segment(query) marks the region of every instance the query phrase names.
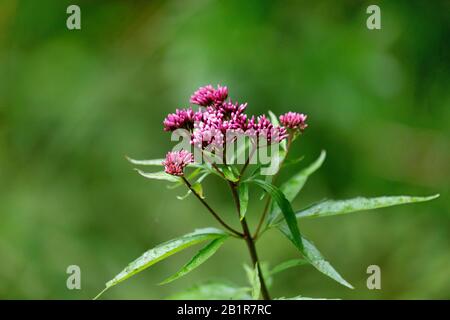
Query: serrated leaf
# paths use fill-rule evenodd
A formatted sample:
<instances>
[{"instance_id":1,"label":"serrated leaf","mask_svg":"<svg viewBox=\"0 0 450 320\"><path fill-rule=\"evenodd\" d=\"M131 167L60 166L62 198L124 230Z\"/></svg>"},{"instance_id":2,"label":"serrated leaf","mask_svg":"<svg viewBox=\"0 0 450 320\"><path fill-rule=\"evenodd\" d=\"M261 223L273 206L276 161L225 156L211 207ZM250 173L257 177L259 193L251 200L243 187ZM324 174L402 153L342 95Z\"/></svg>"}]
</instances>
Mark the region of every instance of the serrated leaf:
<instances>
[{"instance_id":1,"label":"serrated leaf","mask_svg":"<svg viewBox=\"0 0 450 320\"><path fill-rule=\"evenodd\" d=\"M293 259L281 263L273 268L270 272L271 275L273 275L293 267L300 266L307 264L309 264L309 262L307 260L303 259Z\"/></svg>"},{"instance_id":2,"label":"serrated leaf","mask_svg":"<svg viewBox=\"0 0 450 320\"><path fill-rule=\"evenodd\" d=\"M215 239L208 244L204 247L186 264L176 273L163 281L159 284L166 284L171 282L185 275L201 265L207 260L222 246L224 242L228 237L228 234L221 237L216 239Z\"/></svg>"},{"instance_id":3,"label":"serrated leaf","mask_svg":"<svg viewBox=\"0 0 450 320\"><path fill-rule=\"evenodd\" d=\"M254 300L258 300L260 295L261 287L261 285L259 277L258 264L256 263L254 267L254 268L249 267L248 265L244 264L244 268L246 272L248 280L251 286L252 290L252 299Z\"/></svg>"},{"instance_id":4,"label":"serrated leaf","mask_svg":"<svg viewBox=\"0 0 450 320\"><path fill-rule=\"evenodd\" d=\"M244 218L247 211L248 204L249 200L249 197L248 184L244 183L241 183L239 186L238 190L239 194L240 212L240 218L241 220Z\"/></svg>"},{"instance_id":5,"label":"serrated leaf","mask_svg":"<svg viewBox=\"0 0 450 320\"><path fill-rule=\"evenodd\" d=\"M343 214L386 207L404 204L428 201L438 198L439 194L425 197L407 196L387 196L372 198L361 197L344 200L329 200L316 204L296 213L296 218L310 218L323 217Z\"/></svg>"},{"instance_id":6,"label":"serrated leaf","mask_svg":"<svg viewBox=\"0 0 450 320\"><path fill-rule=\"evenodd\" d=\"M304 247L300 251L304 258L312 265L318 270L329 277L341 284L349 288L353 289L353 286L350 285L334 268L322 255L312 242L303 237L302 242ZM290 240L294 243L291 234L288 229L285 222L278 227L283 234Z\"/></svg>"},{"instance_id":7,"label":"serrated leaf","mask_svg":"<svg viewBox=\"0 0 450 320\"><path fill-rule=\"evenodd\" d=\"M277 204L281 210L290 232L291 238L293 242L299 250L303 249L302 239L300 231L298 227L296 218L293 210L290 203L279 189L273 185L267 182L260 180L255 179L247 180L260 186L270 194L272 198Z\"/></svg>"},{"instance_id":8,"label":"serrated leaf","mask_svg":"<svg viewBox=\"0 0 450 320\"><path fill-rule=\"evenodd\" d=\"M196 230L193 232L185 235L181 237L170 240L161 244L156 247L149 250L132 262L123 270L111 280L106 283L106 288L103 292L107 289L118 284L119 283L140 272L162 260L186 248L201 242L222 237L227 234L223 231L215 228L205 228Z\"/></svg>"},{"instance_id":9,"label":"serrated leaf","mask_svg":"<svg viewBox=\"0 0 450 320\"><path fill-rule=\"evenodd\" d=\"M280 190L284 193L286 197L289 201L293 201L305 184L309 176L317 170L318 170L324 161L326 156L326 152L322 151L318 159L311 164L307 167L303 169L298 173L293 176L287 181L281 185ZM281 211L276 203L272 202L272 206L269 215L268 222L271 223L277 219Z\"/></svg>"},{"instance_id":10,"label":"serrated leaf","mask_svg":"<svg viewBox=\"0 0 450 320\"><path fill-rule=\"evenodd\" d=\"M238 287L232 284L227 283L215 282L208 282L203 284L194 286L183 292L177 293L167 298L173 300L247 300L251 299L249 293L251 289L247 287Z\"/></svg>"},{"instance_id":11,"label":"serrated leaf","mask_svg":"<svg viewBox=\"0 0 450 320\"><path fill-rule=\"evenodd\" d=\"M144 172L138 169L135 169L138 173L144 177L149 179L162 180L173 182L179 182L181 179L179 177L168 174L167 173L163 171L159 172L155 172L151 173Z\"/></svg>"}]
</instances>

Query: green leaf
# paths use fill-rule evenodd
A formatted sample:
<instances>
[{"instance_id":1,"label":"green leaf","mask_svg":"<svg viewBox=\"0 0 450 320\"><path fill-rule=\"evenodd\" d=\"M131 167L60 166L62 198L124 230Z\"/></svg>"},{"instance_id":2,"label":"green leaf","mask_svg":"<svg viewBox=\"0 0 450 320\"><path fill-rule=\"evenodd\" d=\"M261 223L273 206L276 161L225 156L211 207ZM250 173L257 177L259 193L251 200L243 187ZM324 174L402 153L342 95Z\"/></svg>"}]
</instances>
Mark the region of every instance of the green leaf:
<instances>
[{"instance_id":1,"label":"green leaf","mask_svg":"<svg viewBox=\"0 0 450 320\"><path fill-rule=\"evenodd\" d=\"M221 171L222 171L226 179L233 182L237 182L239 180L238 178L233 171L229 166L223 166Z\"/></svg>"},{"instance_id":2,"label":"green leaf","mask_svg":"<svg viewBox=\"0 0 450 320\"><path fill-rule=\"evenodd\" d=\"M288 181L281 185L280 190L284 193L286 197L289 201L293 201L305 184L309 176L317 170L318 170L324 161L326 156L326 152L322 151L318 159L295 175L291 177ZM280 213L280 210L276 203L272 203L272 207L270 211L268 220L270 224L277 219Z\"/></svg>"},{"instance_id":3,"label":"green leaf","mask_svg":"<svg viewBox=\"0 0 450 320\"><path fill-rule=\"evenodd\" d=\"M250 172L248 175L248 179L255 178L261 174L261 166L262 166L261 164L257 164Z\"/></svg>"},{"instance_id":4,"label":"green leaf","mask_svg":"<svg viewBox=\"0 0 450 320\"><path fill-rule=\"evenodd\" d=\"M269 183L262 180L252 179L248 182L252 182L258 185L268 192L276 203L280 207L288 226L292 240L299 250L303 250L302 238L298 227L296 218L293 210L290 203L279 189L273 185Z\"/></svg>"},{"instance_id":5,"label":"green leaf","mask_svg":"<svg viewBox=\"0 0 450 320\"><path fill-rule=\"evenodd\" d=\"M251 289L246 287L238 287L232 284L227 283L215 282L207 282L207 283L196 285L189 289L183 292L172 295L167 299L174 300L247 300L251 299L248 293Z\"/></svg>"},{"instance_id":6,"label":"green leaf","mask_svg":"<svg viewBox=\"0 0 450 320\"><path fill-rule=\"evenodd\" d=\"M303 259L292 259L279 264L280 265L275 266L270 272L271 275L273 275L293 267L300 266L307 264L309 264L309 262L307 260Z\"/></svg>"},{"instance_id":7,"label":"green leaf","mask_svg":"<svg viewBox=\"0 0 450 320\"><path fill-rule=\"evenodd\" d=\"M301 253L306 260L318 270L329 277L341 284L349 288L353 289L353 287L344 279L342 277L322 255L312 242L303 237L302 242L304 246L302 250L300 250ZM287 227L285 223L284 223L279 226L280 231L290 240L293 242L292 236Z\"/></svg>"},{"instance_id":8,"label":"green leaf","mask_svg":"<svg viewBox=\"0 0 450 320\"><path fill-rule=\"evenodd\" d=\"M239 177L240 173L240 172L236 166L232 165L231 166L230 164L229 169L230 167L235 177Z\"/></svg>"},{"instance_id":9,"label":"green leaf","mask_svg":"<svg viewBox=\"0 0 450 320\"><path fill-rule=\"evenodd\" d=\"M153 166L163 166L163 161L166 159L157 159L143 160L139 160L133 159L127 156L125 156L127 160L131 163L136 165ZM187 167L202 167L202 165L200 164L195 163L191 163L187 165L189 166Z\"/></svg>"},{"instance_id":10,"label":"green leaf","mask_svg":"<svg viewBox=\"0 0 450 320\"><path fill-rule=\"evenodd\" d=\"M191 188L203 199L204 199L203 188L200 182L197 182L193 184L192 183ZM184 196L177 196L177 199L182 200L186 199L192 192L190 188Z\"/></svg>"},{"instance_id":11,"label":"green leaf","mask_svg":"<svg viewBox=\"0 0 450 320\"><path fill-rule=\"evenodd\" d=\"M425 197L403 196L388 196L372 198L367 198L361 197L344 200L329 200L316 204L296 213L297 218L308 218L323 217L349 213L366 210L370 210L380 208L398 205L417 202L429 201L438 198L439 194Z\"/></svg>"},{"instance_id":12,"label":"green leaf","mask_svg":"<svg viewBox=\"0 0 450 320\"><path fill-rule=\"evenodd\" d=\"M279 126L280 126L280 124L277 116L270 110L268 112L270 120L274 127Z\"/></svg>"},{"instance_id":13,"label":"green leaf","mask_svg":"<svg viewBox=\"0 0 450 320\"><path fill-rule=\"evenodd\" d=\"M185 275L201 265L207 260L222 246L224 242L228 237L228 234L221 237L216 239L215 239L208 244L204 247L186 264L176 273L163 281L159 284L166 284L171 282Z\"/></svg>"},{"instance_id":14,"label":"green leaf","mask_svg":"<svg viewBox=\"0 0 450 320\"><path fill-rule=\"evenodd\" d=\"M291 159L293 160L286 159L283 163L283 168L297 164L301 162L302 160L303 162L304 156L302 156L295 159Z\"/></svg>"},{"instance_id":15,"label":"green leaf","mask_svg":"<svg viewBox=\"0 0 450 320\"><path fill-rule=\"evenodd\" d=\"M157 166L163 166L163 164L162 164L165 159L160 159L142 160L136 160L126 156L126 159L131 163L136 165L140 165Z\"/></svg>"},{"instance_id":16,"label":"green leaf","mask_svg":"<svg viewBox=\"0 0 450 320\"><path fill-rule=\"evenodd\" d=\"M245 216L247 210L249 199L249 197L248 184L244 183L241 183L239 186L238 190L239 194L240 210L240 220L242 220Z\"/></svg>"},{"instance_id":17,"label":"green leaf","mask_svg":"<svg viewBox=\"0 0 450 320\"><path fill-rule=\"evenodd\" d=\"M276 127L280 126L280 124L278 118L273 112L269 110L268 112L270 120L272 123L274 127ZM286 139L283 139L280 143L280 145L284 151L285 150L287 149L287 144Z\"/></svg>"},{"instance_id":18,"label":"green leaf","mask_svg":"<svg viewBox=\"0 0 450 320\"><path fill-rule=\"evenodd\" d=\"M197 182L192 185L191 184L191 188L195 191L195 193L198 195L202 198L204 199L204 195L202 186L200 182Z\"/></svg>"},{"instance_id":19,"label":"green leaf","mask_svg":"<svg viewBox=\"0 0 450 320\"><path fill-rule=\"evenodd\" d=\"M200 174L203 172L204 172L205 177L210 174L208 173L210 172L205 172L205 170L203 168L199 167L194 170L187 176L187 180L190 181L193 179L194 179ZM185 185L186 184L180 179L179 181L171 185L167 186L168 189L174 189L181 186ZM196 181L198 181L202 178L202 180L205 179L201 177Z\"/></svg>"},{"instance_id":20,"label":"green leaf","mask_svg":"<svg viewBox=\"0 0 450 320\"><path fill-rule=\"evenodd\" d=\"M138 169L135 169L138 173L146 178L151 179L160 180L164 180L172 182L178 182L181 180L180 177L175 176L168 174L165 172L164 171L151 173L144 172Z\"/></svg>"},{"instance_id":21,"label":"green leaf","mask_svg":"<svg viewBox=\"0 0 450 320\"><path fill-rule=\"evenodd\" d=\"M240 142L234 143L232 144L233 148L231 155L228 163L233 164L237 164L238 160L245 160L247 155L246 154L247 148L252 145L250 143L250 138L244 135L244 139L243 143L238 140L236 140ZM235 144L238 148L234 148ZM228 151L227 149L227 153L228 155ZM250 149L249 152L247 153L250 153Z\"/></svg>"},{"instance_id":22,"label":"green leaf","mask_svg":"<svg viewBox=\"0 0 450 320\"><path fill-rule=\"evenodd\" d=\"M248 265L244 264L244 268L246 272L248 280L252 288L252 299L254 300L258 300L260 295L261 287L261 285L259 277L258 264L256 263L254 267L254 268L249 267Z\"/></svg>"},{"instance_id":23,"label":"green leaf","mask_svg":"<svg viewBox=\"0 0 450 320\"><path fill-rule=\"evenodd\" d=\"M263 278L268 289L269 288L271 287L273 282L273 278L271 273L270 271L269 264L266 262L260 262L260 267Z\"/></svg>"},{"instance_id":24,"label":"green leaf","mask_svg":"<svg viewBox=\"0 0 450 320\"><path fill-rule=\"evenodd\" d=\"M213 228L205 228L196 230L179 238L173 239L161 244L154 248L149 250L130 264L111 280L106 283L106 288L103 292L108 289L151 266L164 259L186 248L201 242L223 237L226 233L221 230ZM101 294L100 293L96 298Z\"/></svg>"}]
</instances>

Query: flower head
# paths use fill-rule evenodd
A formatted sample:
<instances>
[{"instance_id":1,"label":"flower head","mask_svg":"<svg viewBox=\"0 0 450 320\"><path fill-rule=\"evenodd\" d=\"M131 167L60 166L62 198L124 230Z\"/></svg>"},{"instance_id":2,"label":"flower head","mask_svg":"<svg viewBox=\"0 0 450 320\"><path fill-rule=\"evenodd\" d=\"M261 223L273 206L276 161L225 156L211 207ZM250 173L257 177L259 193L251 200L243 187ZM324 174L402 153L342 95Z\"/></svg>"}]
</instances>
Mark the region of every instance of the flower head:
<instances>
[{"instance_id":1,"label":"flower head","mask_svg":"<svg viewBox=\"0 0 450 320\"><path fill-rule=\"evenodd\" d=\"M289 113L284 114L279 117L282 124L284 126L290 129L296 129L302 131L307 127L306 121L307 117L307 116L301 113L291 112L287 112Z\"/></svg>"},{"instance_id":2,"label":"flower head","mask_svg":"<svg viewBox=\"0 0 450 320\"><path fill-rule=\"evenodd\" d=\"M190 101L191 103L199 105L204 107L213 105L218 106L223 103L228 96L228 91L227 87L223 87L218 85L217 89L210 85L206 85L208 86L201 87L191 96Z\"/></svg>"},{"instance_id":3,"label":"flower head","mask_svg":"<svg viewBox=\"0 0 450 320\"><path fill-rule=\"evenodd\" d=\"M226 130L232 129L233 130L241 129L244 130L246 126L247 118L245 111L247 107L247 103L242 104L229 102L225 102L220 105L218 111L222 114L224 119L223 124L223 129Z\"/></svg>"},{"instance_id":4,"label":"flower head","mask_svg":"<svg viewBox=\"0 0 450 320\"><path fill-rule=\"evenodd\" d=\"M208 85L198 88L190 98L190 102L200 106L199 110L194 112L192 108L186 109L177 109L175 113L169 114L164 121L164 131L173 131L180 128L189 130L191 134L191 144L198 148L203 149L210 145L219 150L224 148L226 143L230 141L234 141L238 135L244 135L257 139L258 143L267 144L277 143L287 138L289 135L288 129L303 130L308 126L305 124L306 116L302 114L291 112L285 114L280 117L282 125L276 126L264 115L256 117L252 116L246 114L247 103L242 104L228 100L228 91L227 87L218 85L217 88Z\"/></svg>"},{"instance_id":5,"label":"flower head","mask_svg":"<svg viewBox=\"0 0 450 320\"><path fill-rule=\"evenodd\" d=\"M202 149L208 146L213 146L220 149L223 147L224 139L224 135L221 130L214 126L200 122L196 126L192 134L191 140L191 144L198 148Z\"/></svg>"},{"instance_id":6,"label":"flower head","mask_svg":"<svg viewBox=\"0 0 450 320\"><path fill-rule=\"evenodd\" d=\"M171 175L180 176L184 176L184 169L188 164L193 162L193 154L185 150L180 151L168 152L165 159L162 164L165 166L165 172Z\"/></svg>"},{"instance_id":7,"label":"flower head","mask_svg":"<svg viewBox=\"0 0 450 320\"><path fill-rule=\"evenodd\" d=\"M261 142L261 138L265 138L268 144L275 142L280 142L288 136L286 128L282 126L274 126L272 122L264 115L262 115L257 117L257 121L254 120L254 118L250 119L249 125L251 122L253 129Z\"/></svg>"},{"instance_id":8,"label":"flower head","mask_svg":"<svg viewBox=\"0 0 450 320\"><path fill-rule=\"evenodd\" d=\"M176 112L168 115L163 122L165 132L166 131L173 131L177 129L185 129L190 130L194 127L194 122L198 120L201 116L201 113L192 111L192 107L188 109L177 109Z\"/></svg>"}]
</instances>

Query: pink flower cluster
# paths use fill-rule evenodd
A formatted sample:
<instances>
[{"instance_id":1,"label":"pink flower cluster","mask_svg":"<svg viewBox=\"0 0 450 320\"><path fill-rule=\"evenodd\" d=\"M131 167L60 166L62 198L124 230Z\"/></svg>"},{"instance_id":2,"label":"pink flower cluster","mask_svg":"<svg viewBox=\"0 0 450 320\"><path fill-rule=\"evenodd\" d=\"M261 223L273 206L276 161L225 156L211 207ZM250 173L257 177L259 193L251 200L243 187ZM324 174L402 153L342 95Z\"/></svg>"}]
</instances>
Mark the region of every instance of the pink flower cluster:
<instances>
[{"instance_id":1,"label":"pink flower cluster","mask_svg":"<svg viewBox=\"0 0 450 320\"><path fill-rule=\"evenodd\" d=\"M228 96L228 91L227 87L223 87L219 85L217 89L214 89L211 85L207 85L198 89L191 97L190 102L197 105L205 107L212 105L219 105L223 103Z\"/></svg>"},{"instance_id":2,"label":"pink flower cluster","mask_svg":"<svg viewBox=\"0 0 450 320\"><path fill-rule=\"evenodd\" d=\"M184 169L188 164L193 162L193 154L184 150L180 150L182 151L167 152L166 159L162 162L165 167L165 172L172 175L179 176L184 176Z\"/></svg>"},{"instance_id":3,"label":"pink flower cluster","mask_svg":"<svg viewBox=\"0 0 450 320\"><path fill-rule=\"evenodd\" d=\"M245 112L247 107L247 103L241 104L227 100L228 96L228 91L227 87L219 85L216 89L211 84L198 89L190 98L190 102L200 106L200 110L194 111L191 106L187 109L177 109L175 113L169 114L163 122L165 131L173 131L179 129L184 129L189 130L192 134L192 144L198 147L204 147L212 143L219 146L226 141L226 133L231 131L261 138L266 138L268 143L279 142L288 136L286 128L281 126L275 126L263 115L257 117L253 116L249 118Z\"/></svg>"},{"instance_id":4,"label":"pink flower cluster","mask_svg":"<svg viewBox=\"0 0 450 320\"><path fill-rule=\"evenodd\" d=\"M223 148L230 137L234 138L238 134L242 134L248 136L257 138L258 144L266 144L278 143L287 138L292 131L303 131L307 126L305 122L307 117L303 114L289 112L279 117L282 126L275 125L264 115L248 117L246 113L247 103L241 104L228 99L228 91L227 87L218 85L216 89L211 84L198 89L190 98L190 102L199 106L199 110L195 111L190 107L186 109L177 109L175 113L169 114L165 119L163 123L165 131L174 131L178 129L184 129L189 131L191 136L191 144L198 148L202 149L211 145L215 148ZM182 160L187 160L189 156L185 153L181 154L169 153L164 164L166 167L166 172L175 175L181 175L185 164Z\"/></svg>"},{"instance_id":5,"label":"pink flower cluster","mask_svg":"<svg viewBox=\"0 0 450 320\"><path fill-rule=\"evenodd\" d=\"M280 116L280 121L282 125L290 129L297 129L301 131L303 131L307 126L306 122L307 116L303 114L299 113L291 112L289 112L285 114Z\"/></svg>"},{"instance_id":6,"label":"pink flower cluster","mask_svg":"<svg viewBox=\"0 0 450 320\"><path fill-rule=\"evenodd\" d=\"M176 109L176 112L168 115L163 122L165 131L172 131L180 129L192 130L195 122L201 120L203 116L200 111L194 112L191 107L187 109Z\"/></svg>"}]
</instances>

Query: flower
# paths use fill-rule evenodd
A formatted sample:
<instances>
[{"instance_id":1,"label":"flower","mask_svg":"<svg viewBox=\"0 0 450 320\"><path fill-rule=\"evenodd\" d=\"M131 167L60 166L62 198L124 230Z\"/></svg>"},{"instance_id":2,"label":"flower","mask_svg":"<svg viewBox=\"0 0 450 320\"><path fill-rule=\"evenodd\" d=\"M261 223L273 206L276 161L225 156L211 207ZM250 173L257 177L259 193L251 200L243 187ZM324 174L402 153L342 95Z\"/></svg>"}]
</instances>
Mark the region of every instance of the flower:
<instances>
[{"instance_id":1,"label":"flower","mask_svg":"<svg viewBox=\"0 0 450 320\"><path fill-rule=\"evenodd\" d=\"M194 126L194 122L200 120L201 116L201 112L195 112L190 108L188 109L176 109L176 112L168 115L163 122L165 132L166 131L173 131L177 129L184 129L191 130Z\"/></svg>"},{"instance_id":2,"label":"flower","mask_svg":"<svg viewBox=\"0 0 450 320\"><path fill-rule=\"evenodd\" d=\"M165 159L162 163L165 167L165 172L171 175L180 176L184 176L184 169L188 164L193 162L193 154L185 150L180 151L168 152Z\"/></svg>"},{"instance_id":3,"label":"flower","mask_svg":"<svg viewBox=\"0 0 450 320\"><path fill-rule=\"evenodd\" d=\"M246 113L247 103L242 104L228 100L228 87L219 85L215 88L209 84L196 90L190 99L191 103L199 105L201 108L196 112L192 108L186 109L177 109L175 113L169 114L163 122L165 131L173 131L177 129L186 129L190 131L191 135L191 144L198 148L204 149L210 145L218 150L223 150L226 143L236 140L238 135L245 135L249 137L256 138L259 143L266 144L270 144L280 142L289 136L287 128L304 130L305 126L306 115L290 112L280 117L283 126L275 126L265 115L249 117Z\"/></svg>"},{"instance_id":4,"label":"flower","mask_svg":"<svg viewBox=\"0 0 450 320\"><path fill-rule=\"evenodd\" d=\"M247 118L245 111L247 107L247 103L242 104L229 102L224 102L220 107L220 112L222 112L227 122L227 129L240 129L244 130L246 126Z\"/></svg>"},{"instance_id":5,"label":"flower","mask_svg":"<svg viewBox=\"0 0 450 320\"><path fill-rule=\"evenodd\" d=\"M191 103L199 105L204 107L213 105L218 106L223 103L228 96L228 91L227 87L223 87L219 85L216 89L210 85L206 85L208 86L201 87L191 96L190 101Z\"/></svg>"},{"instance_id":6,"label":"flower","mask_svg":"<svg viewBox=\"0 0 450 320\"><path fill-rule=\"evenodd\" d=\"M264 115L260 115L262 116L258 116L256 122L254 117L251 118L247 124L250 135L256 135L259 139L262 137L266 138L268 144L275 142L280 142L288 137L287 131L285 127L281 126L274 126L270 120Z\"/></svg>"},{"instance_id":7,"label":"flower","mask_svg":"<svg viewBox=\"0 0 450 320\"><path fill-rule=\"evenodd\" d=\"M282 125L290 129L297 129L301 131L302 131L308 126L305 122L307 118L307 115L300 113L293 112L289 112L284 114L279 117Z\"/></svg>"},{"instance_id":8,"label":"flower","mask_svg":"<svg viewBox=\"0 0 450 320\"><path fill-rule=\"evenodd\" d=\"M214 126L201 122L196 124L195 128L192 133L191 142L195 147L203 149L208 146L214 146L215 148L222 149L224 142L224 135L221 130L220 130Z\"/></svg>"}]
</instances>

